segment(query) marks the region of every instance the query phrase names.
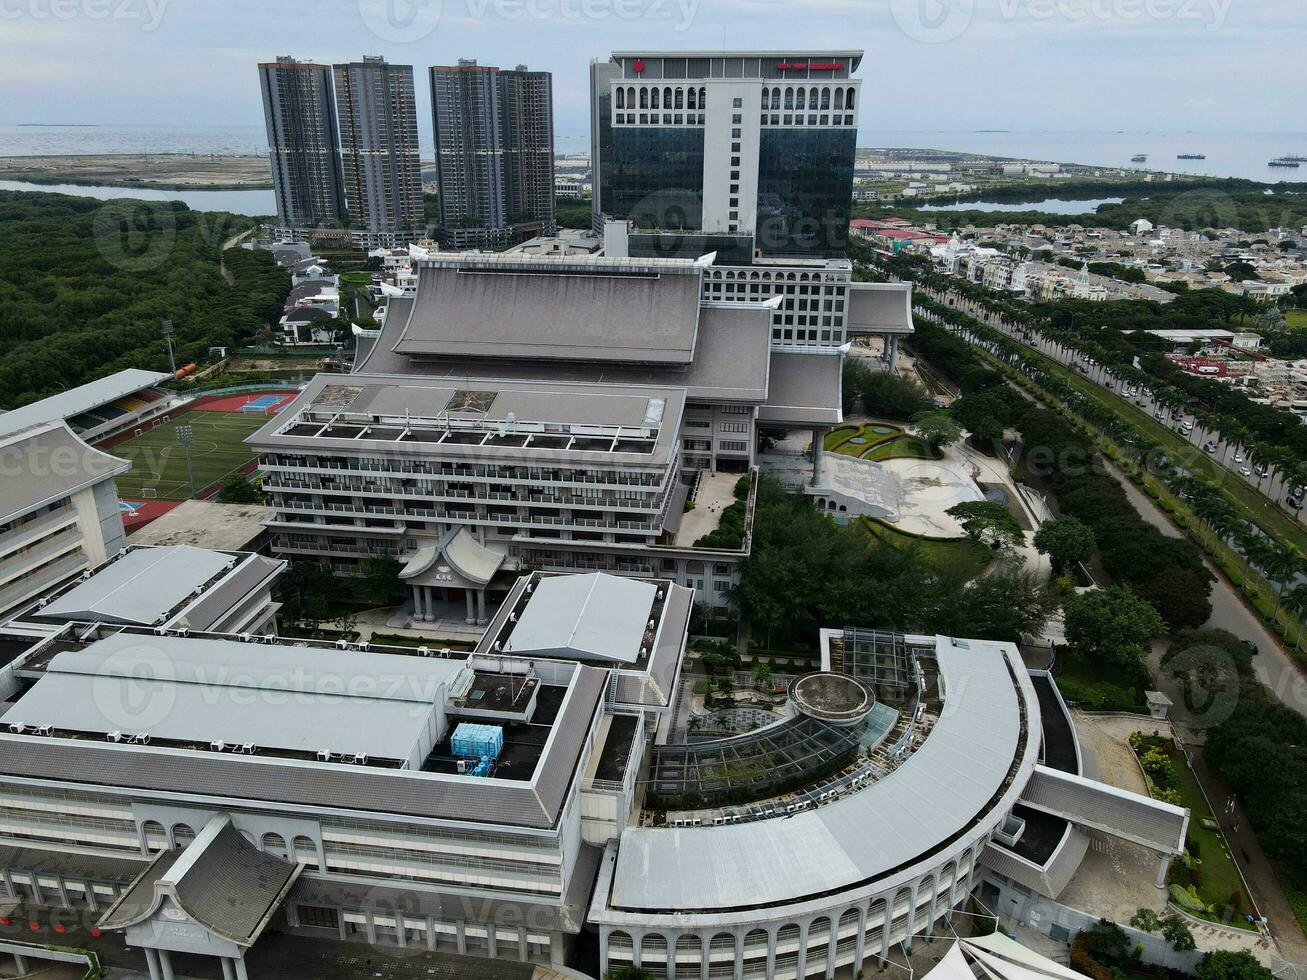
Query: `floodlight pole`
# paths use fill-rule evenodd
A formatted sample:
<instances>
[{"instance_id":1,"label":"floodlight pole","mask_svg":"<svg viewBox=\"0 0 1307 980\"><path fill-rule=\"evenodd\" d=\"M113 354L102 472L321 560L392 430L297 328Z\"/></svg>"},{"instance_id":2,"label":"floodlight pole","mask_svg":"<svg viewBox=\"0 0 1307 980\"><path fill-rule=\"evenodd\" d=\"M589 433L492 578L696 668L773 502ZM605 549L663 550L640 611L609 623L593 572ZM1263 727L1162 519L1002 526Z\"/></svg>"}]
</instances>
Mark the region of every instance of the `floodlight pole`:
<instances>
[{"instance_id":1,"label":"floodlight pole","mask_svg":"<svg viewBox=\"0 0 1307 980\"><path fill-rule=\"evenodd\" d=\"M161 321L161 329L166 341L171 372L176 376L176 368L173 347L171 338L173 331L173 321L165 319Z\"/></svg>"},{"instance_id":2,"label":"floodlight pole","mask_svg":"<svg viewBox=\"0 0 1307 980\"><path fill-rule=\"evenodd\" d=\"M189 494L194 497L195 489L193 474L191 448L194 442L192 425L186 424L177 426L177 441L185 450L187 465Z\"/></svg>"}]
</instances>

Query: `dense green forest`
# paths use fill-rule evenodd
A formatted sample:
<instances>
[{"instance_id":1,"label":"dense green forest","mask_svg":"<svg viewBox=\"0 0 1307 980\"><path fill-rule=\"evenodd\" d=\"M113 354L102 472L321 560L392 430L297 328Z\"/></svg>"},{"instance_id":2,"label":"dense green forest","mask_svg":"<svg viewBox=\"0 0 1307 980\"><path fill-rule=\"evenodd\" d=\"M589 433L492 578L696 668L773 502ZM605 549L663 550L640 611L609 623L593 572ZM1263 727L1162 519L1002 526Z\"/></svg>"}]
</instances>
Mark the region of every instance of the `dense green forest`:
<instances>
[{"instance_id":1,"label":"dense green forest","mask_svg":"<svg viewBox=\"0 0 1307 980\"><path fill-rule=\"evenodd\" d=\"M1196 231L1211 228L1238 228L1251 233L1275 227L1301 227L1307 224L1307 190L1300 185L1268 185L1233 179L1121 185L1108 182L1061 180L1036 189L1028 185L992 189L956 198L957 203L997 200L1016 203L1033 202L1029 211L999 213L982 207L954 212L922 211L910 205L881 210L872 206L855 207L855 217L903 216L919 223L929 222L946 229L974 225L987 226L995 223L1063 225L1072 220L1086 226L1123 230L1140 217L1156 224ZM1072 217L1040 211L1036 203L1045 198L1084 199L1099 197L1125 197L1122 203L1101 204L1096 213Z\"/></svg>"},{"instance_id":2,"label":"dense green forest","mask_svg":"<svg viewBox=\"0 0 1307 980\"><path fill-rule=\"evenodd\" d=\"M223 242L252 225L251 219L230 214L192 211L182 204L121 199L107 202L55 194L0 191L0 408L10 409L129 367L164 370L169 366L159 327L162 319L174 321L177 363L203 360L211 346L241 346L280 314L290 277L275 266L269 254L232 249L225 254L232 285L223 278L219 256Z\"/></svg>"}]
</instances>

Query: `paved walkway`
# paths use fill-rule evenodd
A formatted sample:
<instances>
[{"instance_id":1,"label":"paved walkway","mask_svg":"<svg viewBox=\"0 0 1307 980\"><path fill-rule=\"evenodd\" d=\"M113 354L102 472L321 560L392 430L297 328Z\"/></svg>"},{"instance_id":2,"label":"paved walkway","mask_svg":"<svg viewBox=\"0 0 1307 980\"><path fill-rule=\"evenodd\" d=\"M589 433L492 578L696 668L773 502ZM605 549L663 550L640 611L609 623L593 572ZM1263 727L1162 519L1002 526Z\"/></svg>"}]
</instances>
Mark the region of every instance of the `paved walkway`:
<instances>
[{"instance_id":1,"label":"paved walkway","mask_svg":"<svg viewBox=\"0 0 1307 980\"><path fill-rule=\"evenodd\" d=\"M694 508L684 514L674 542L676 547L689 547L702 537L717 529L720 525L722 513L735 502L734 489L742 475L738 474L703 472L700 477Z\"/></svg>"}]
</instances>

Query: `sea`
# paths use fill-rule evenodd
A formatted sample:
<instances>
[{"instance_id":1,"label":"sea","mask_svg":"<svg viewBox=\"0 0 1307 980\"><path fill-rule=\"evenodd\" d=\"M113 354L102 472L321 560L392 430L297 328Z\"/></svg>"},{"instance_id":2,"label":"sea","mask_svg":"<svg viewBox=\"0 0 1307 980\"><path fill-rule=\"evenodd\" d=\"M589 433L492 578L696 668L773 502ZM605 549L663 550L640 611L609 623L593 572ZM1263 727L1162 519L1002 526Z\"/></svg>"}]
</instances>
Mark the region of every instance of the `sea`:
<instances>
[{"instance_id":1,"label":"sea","mask_svg":"<svg viewBox=\"0 0 1307 980\"><path fill-rule=\"evenodd\" d=\"M1307 182L1307 162L1297 169L1270 168L1268 161L1290 155L1307 156L1307 133L1203 133L1187 131L1113 132L950 130L877 131L863 128L858 142L861 147L928 149L1093 166L1147 169L1194 175L1241 178L1267 182ZM268 146L263 125L217 126L49 125L0 124L0 156L147 153L191 153L203 155L265 154ZM108 199L126 197L160 200L179 200L198 210L222 210L251 215L267 215L275 212L271 190L145 190L79 185L46 185L0 179L0 189L58 192ZM589 152L588 133L571 133L558 136L555 149L560 155ZM1057 201L1061 213L1074 214L1093 210L1100 201ZM1205 160L1178 160L1180 154L1204 155ZM1148 154L1147 164L1131 163L1132 156ZM424 160L434 155L432 146L422 146Z\"/></svg>"}]
</instances>

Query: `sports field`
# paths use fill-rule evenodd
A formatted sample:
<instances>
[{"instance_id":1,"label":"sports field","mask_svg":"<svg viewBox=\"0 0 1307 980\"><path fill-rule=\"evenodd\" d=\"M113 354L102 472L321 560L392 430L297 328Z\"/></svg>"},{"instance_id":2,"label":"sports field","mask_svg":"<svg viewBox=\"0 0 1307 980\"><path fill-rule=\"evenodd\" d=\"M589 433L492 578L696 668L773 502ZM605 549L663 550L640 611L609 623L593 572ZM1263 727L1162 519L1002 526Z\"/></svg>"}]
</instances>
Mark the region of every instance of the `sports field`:
<instances>
[{"instance_id":1,"label":"sports field","mask_svg":"<svg viewBox=\"0 0 1307 980\"><path fill-rule=\"evenodd\" d=\"M106 451L133 464L131 471L116 480L120 497L131 500L146 499L185 500L247 466L256 457L242 441L268 421L268 415L261 411L233 412L200 409L186 412L171 421L115 445ZM186 451L178 442L178 425L191 425L193 437L191 452L194 487L188 485Z\"/></svg>"}]
</instances>

